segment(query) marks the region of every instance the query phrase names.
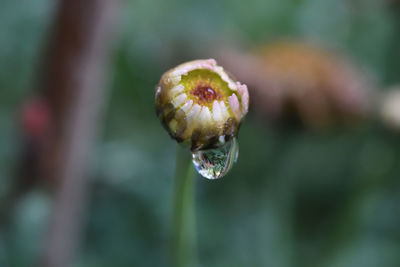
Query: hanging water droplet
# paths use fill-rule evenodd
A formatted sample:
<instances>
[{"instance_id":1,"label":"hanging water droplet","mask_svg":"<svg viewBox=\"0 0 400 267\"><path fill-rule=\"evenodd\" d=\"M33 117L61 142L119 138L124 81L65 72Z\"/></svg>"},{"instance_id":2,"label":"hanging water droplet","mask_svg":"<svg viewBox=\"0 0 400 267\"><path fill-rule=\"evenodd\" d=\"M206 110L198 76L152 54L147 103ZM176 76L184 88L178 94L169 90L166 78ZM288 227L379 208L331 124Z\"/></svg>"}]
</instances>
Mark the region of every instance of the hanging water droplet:
<instances>
[{"instance_id":1,"label":"hanging water droplet","mask_svg":"<svg viewBox=\"0 0 400 267\"><path fill-rule=\"evenodd\" d=\"M239 145L237 140L238 139L234 138L220 147L215 149L201 150L192 153L192 160L195 167L199 174L208 179L217 179L223 177L232 168L233 164L237 161L239 150Z\"/></svg>"}]
</instances>

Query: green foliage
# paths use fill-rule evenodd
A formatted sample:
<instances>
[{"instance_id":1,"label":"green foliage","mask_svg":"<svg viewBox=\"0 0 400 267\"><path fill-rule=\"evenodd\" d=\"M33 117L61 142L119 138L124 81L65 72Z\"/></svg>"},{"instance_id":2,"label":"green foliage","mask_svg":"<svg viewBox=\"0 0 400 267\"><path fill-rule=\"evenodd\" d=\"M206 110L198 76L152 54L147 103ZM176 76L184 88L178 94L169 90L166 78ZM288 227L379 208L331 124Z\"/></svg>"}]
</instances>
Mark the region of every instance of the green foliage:
<instances>
[{"instance_id":1,"label":"green foliage","mask_svg":"<svg viewBox=\"0 0 400 267\"><path fill-rule=\"evenodd\" d=\"M94 162L91 172L91 193L76 266L165 266L168 260L169 245L168 232L171 213L175 144L160 126L154 112L154 87L165 70L185 60L208 56L206 47L220 40L239 40L245 44L256 45L264 41L290 37L302 39L312 39L344 52L368 69L385 86L398 81L400 70L398 59L391 53L398 53L399 20L383 1L309 0L275 1L168 1L142 0L122 3L118 18L118 29L110 71L111 76L109 102L104 117L104 131L93 154ZM290 132L278 131L266 122L259 119L250 111L239 136L240 154L238 162L225 178L211 182L199 177L196 181L197 222L199 261L202 266L313 266L317 267L344 266L399 266L400 222L400 144L397 135L389 133L375 123L362 128L319 134L304 131ZM0 102L0 199L5 195L18 159L18 104L31 93L50 24L53 1L22 1L4 0L0 9L0 86L2 94ZM49 207L48 195L39 189L20 201L13 215L14 226L7 232L0 232L0 266L31 266L42 240L42 230L45 225Z\"/></svg>"}]
</instances>

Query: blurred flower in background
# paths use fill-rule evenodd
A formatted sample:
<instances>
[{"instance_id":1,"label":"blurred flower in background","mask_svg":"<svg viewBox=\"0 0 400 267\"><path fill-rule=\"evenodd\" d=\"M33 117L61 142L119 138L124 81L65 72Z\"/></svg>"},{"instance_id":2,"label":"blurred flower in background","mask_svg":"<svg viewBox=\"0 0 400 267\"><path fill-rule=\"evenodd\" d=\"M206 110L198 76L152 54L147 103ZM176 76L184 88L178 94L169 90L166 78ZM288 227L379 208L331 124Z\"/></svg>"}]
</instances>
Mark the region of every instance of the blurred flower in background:
<instances>
[{"instance_id":1,"label":"blurred flower in background","mask_svg":"<svg viewBox=\"0 0 400 267\"><path fill-rule=\"evenodd\" d=\"M254 97L254 109L260 115L268 119L283 121L290 120L289 124L298 121L307 127L320 130L329 126L346 123L350 124L368 117L373 101L373 86L368 76L356 67L344 56L310 43L295 41L269 43L259 47L247 54L235 50L225 51L220 54L223 61L230 65L236 75L251 85L250 89Z\"/></svg>"}]
</instances>

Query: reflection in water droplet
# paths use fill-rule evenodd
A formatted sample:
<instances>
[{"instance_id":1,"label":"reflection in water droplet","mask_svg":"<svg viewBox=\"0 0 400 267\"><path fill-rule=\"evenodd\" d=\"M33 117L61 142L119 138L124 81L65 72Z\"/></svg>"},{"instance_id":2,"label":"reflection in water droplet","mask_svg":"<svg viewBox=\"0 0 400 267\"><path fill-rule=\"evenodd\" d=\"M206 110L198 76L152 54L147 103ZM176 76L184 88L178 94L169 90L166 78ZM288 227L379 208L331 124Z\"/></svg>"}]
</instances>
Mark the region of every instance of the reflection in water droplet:
<instances>
[{"instance_id":1,"label":"reflection in water droplet","mask_svg":"<svg viewBox=\"0 0 400 267\"><path fill-rule=\"evenodd\" d=\"M237 160L239 151L238 139L234 138L225 144L218 148L214 149L202 150L192 153L192 160L195 167L199 174L208 179L217 179L222 177L227 174Z\"/></svg>"}]
</instances>

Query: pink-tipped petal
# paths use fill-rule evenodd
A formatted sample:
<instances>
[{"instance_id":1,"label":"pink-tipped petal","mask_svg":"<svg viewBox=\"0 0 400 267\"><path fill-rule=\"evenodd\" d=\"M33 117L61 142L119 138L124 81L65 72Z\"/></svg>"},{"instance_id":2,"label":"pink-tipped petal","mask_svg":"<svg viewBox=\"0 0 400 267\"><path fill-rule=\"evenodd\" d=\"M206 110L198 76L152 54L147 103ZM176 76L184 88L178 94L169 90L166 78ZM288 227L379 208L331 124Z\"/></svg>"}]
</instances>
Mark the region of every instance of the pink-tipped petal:
<instances>
[{"instance_id":1,"label":"pink-tipped petal","mask_svg":"<svg viewBox=\"0 0 400 267\"><path fill-rule=\"evenodd\" d=\"M240 120L241 115L240 108L240 104L237 97L235 93L228 98L229 104L233 114L238 121Z\"/></svg>"},{"instance_id":2,"label":"pink-tipped petal","mask_svg":"<svg viewBox=\"0 0 400 267\"><path fill-rule=\"evenodd\" d=\"M242 108L242 118L248 111L249 99L249 95L247 85L243 84L240 84L240 82L237 82L238 92L241 98Z\"/></svg>"},{"instance_id":3,"label":"pink-tipped petal","mask_svg":"<svg viewBox=\"0 0 400 267\"><path fill-rule=\"evenodd\" d=\"M177 67L171 74L171 75L177 83L181 80L181 76L186 74L191 71L198 69L206 69L213 70L216 66L216 61L213 59L208 59L206 60L196 60L185 63Z\"/></svg>"}]
</instances>

